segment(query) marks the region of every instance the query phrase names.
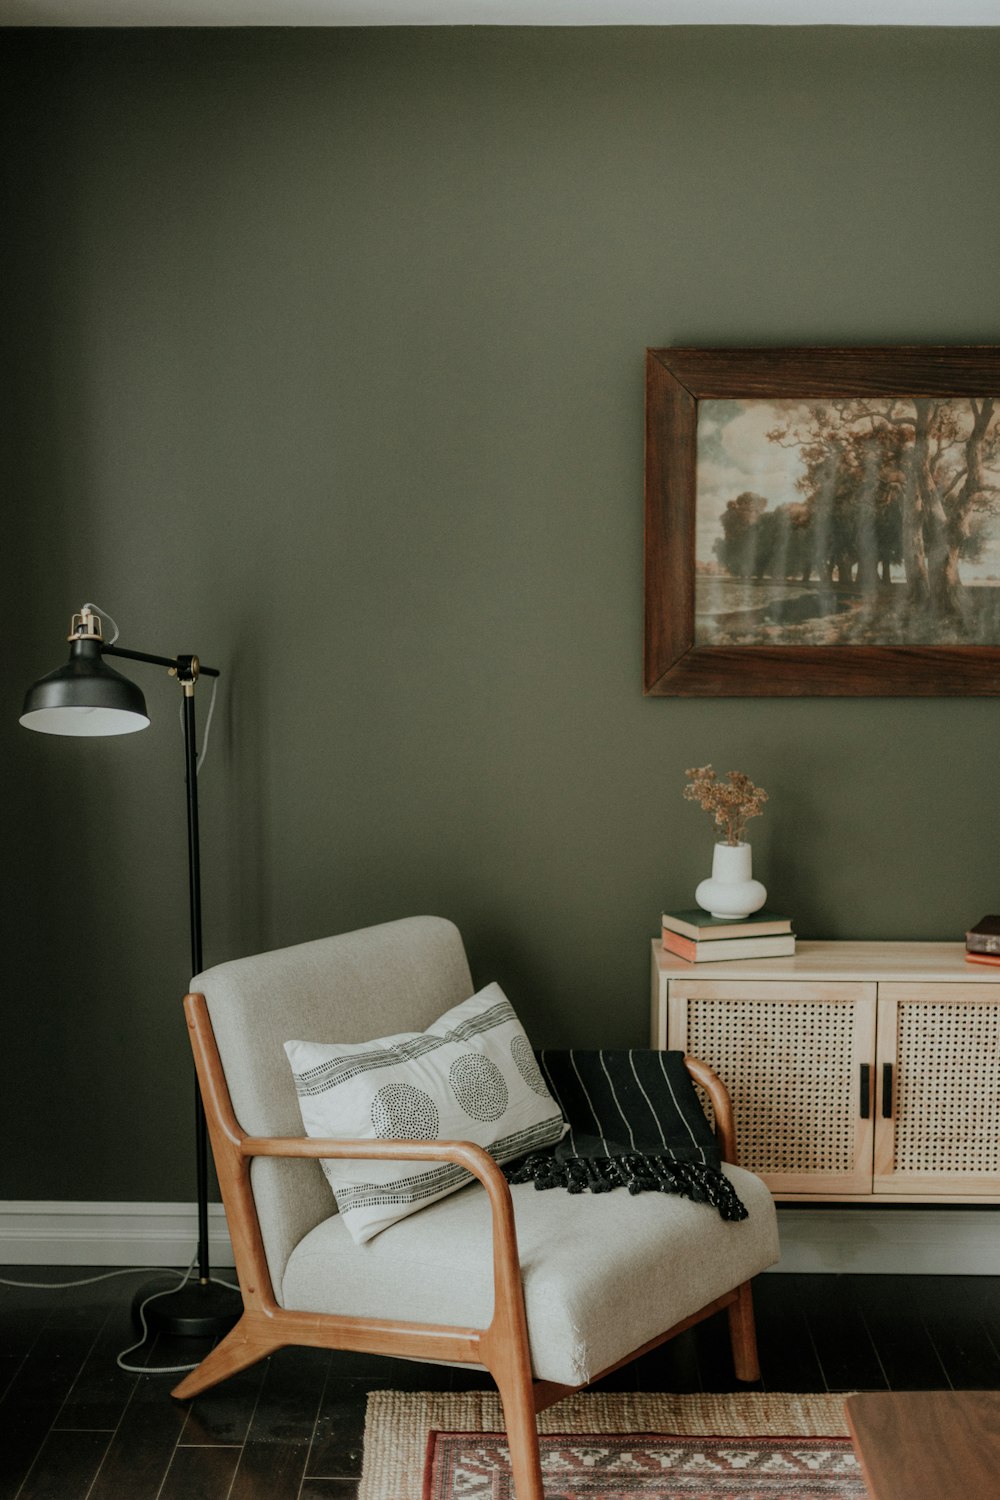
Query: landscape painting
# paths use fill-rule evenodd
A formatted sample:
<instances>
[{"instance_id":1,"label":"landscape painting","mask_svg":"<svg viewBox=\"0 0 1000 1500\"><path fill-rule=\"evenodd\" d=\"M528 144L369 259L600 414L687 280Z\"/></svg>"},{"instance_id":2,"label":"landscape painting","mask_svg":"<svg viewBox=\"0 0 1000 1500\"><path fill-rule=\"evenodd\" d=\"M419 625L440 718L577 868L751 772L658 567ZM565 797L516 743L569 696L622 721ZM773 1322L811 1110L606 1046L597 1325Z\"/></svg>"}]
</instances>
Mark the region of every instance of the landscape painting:
<instances>
[{"instance_id":1,"label":"landscape painting","mask_svg":"<svg viewBox=\"0 0 1000 1500\"><path fill-rule=\"evenodd\" d=\"M739 397L698 401L694 463L694 646L699 647L995 646L1000 643L1000 394L846 396L841 398Z\"/></svg>"}]
</instances>

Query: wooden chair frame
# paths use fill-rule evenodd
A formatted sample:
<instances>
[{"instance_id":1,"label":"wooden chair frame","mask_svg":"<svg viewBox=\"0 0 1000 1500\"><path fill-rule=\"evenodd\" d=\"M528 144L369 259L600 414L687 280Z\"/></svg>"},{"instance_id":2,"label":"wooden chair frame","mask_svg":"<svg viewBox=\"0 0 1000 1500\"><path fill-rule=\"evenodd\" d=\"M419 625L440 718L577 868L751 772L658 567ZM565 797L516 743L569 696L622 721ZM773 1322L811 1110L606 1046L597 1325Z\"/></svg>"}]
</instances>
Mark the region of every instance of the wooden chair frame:
<instances>
[{"instance_id":1,"label":"wooden chair frame","mask_svg":"<svg viewBox=\"0 0 1000 1500\"><path fill-rule=\"evenodd\" d=\"M485 1150L468 1141L356 1141L248 1136L236 1120L204 995L187 994L184 1005L245 1310L237 1325L171 1393L178 1399L189 1399L283 1346L304 1345L485 1366L497 1384L504 1412L517 1500L544 1500L535 1414L579 1388L532 1378L527 1326L511 1192L501 1170ZM491 1205L494 1307L490 1325L483 1329L301 1312L280 1308L273 1292L250 1183L252 1158L264 1156L314 1159L329 1158L447 1161L462 1166L483 1184ZM592 1378L598 1379L726 1307L737 1379L750 1382L759 1379L754 1319L749 1281L721 1296ZM705 1064L687 1056L686 1068L711 1098L723 1161L738 1164L731 1101L723 1083Z\"/></svg>"}]
</instances>

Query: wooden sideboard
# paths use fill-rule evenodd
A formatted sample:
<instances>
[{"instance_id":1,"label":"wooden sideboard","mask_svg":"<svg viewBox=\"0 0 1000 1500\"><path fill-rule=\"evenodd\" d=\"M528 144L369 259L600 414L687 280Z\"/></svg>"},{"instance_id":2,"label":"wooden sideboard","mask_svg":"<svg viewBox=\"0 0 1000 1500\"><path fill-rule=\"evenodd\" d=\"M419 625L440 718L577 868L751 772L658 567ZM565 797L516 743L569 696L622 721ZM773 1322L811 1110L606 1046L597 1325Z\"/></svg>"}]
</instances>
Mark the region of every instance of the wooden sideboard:
<instances>
[{"instance_id":1,"label":"wooden sideboard","mask_svg":"<svg viewBox=\"0 0 1000 1500\"><path fill-rule=\"evenodd\" d=\"M666 952L654 939L652 955L652 1046L677 1048L703 1059L721 1076L732 1094L742 1164L761 1175L777 1199L925 1203L1000 1203L1000 969L966 963L962 943L800 942L794 957L689 964Z\"/></svg>"}]
</instances>

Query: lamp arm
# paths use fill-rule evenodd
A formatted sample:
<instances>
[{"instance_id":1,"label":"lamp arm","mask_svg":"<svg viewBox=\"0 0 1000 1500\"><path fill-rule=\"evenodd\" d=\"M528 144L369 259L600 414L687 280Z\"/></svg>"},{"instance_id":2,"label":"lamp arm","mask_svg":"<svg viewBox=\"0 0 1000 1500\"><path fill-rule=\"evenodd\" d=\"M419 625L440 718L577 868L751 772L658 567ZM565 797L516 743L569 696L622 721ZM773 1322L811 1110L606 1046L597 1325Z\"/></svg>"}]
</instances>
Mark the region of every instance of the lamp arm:
<instances>
[{"instance_id":1,"label":"lamp arm","mask_svg":"<svg viewBox=\"0 0 1000 1500\"><path fill-rule=\"evenodd\" d=\"M102 655L112 655L175 669L192 658L172 658L134 651L107 644L101 641L100 646ZM220 670L199 663L198 670L199 674L214 677L220 676Z\"/></svg>"}]
</instances>

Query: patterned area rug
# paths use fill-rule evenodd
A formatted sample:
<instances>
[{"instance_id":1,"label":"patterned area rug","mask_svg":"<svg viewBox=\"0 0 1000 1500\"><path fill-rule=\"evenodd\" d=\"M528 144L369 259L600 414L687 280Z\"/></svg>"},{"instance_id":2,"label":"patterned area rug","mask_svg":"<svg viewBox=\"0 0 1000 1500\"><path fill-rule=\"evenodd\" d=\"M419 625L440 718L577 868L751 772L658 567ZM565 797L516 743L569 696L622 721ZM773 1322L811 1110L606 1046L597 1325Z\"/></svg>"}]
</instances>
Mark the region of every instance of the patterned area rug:
<instances>
[{"instance_id":1,"label":"patterned area rug","mask_svg":"<svg viewBox=\"0 0 1000 1500\"><path fill-rule=\"evenodd\" d=\"M546 1500L794 1500L863 1500L867 1493L846 1430L843 1397L745 1394L694 1396L636 1393L598 1393L573 1396L544 1412L539 1419ZM457 1394L376 1392L368 1397L364 1469L358 1500L515 1500L499 1403L495 1395L475 1392Z\"/></svg>"}]
</instances>

